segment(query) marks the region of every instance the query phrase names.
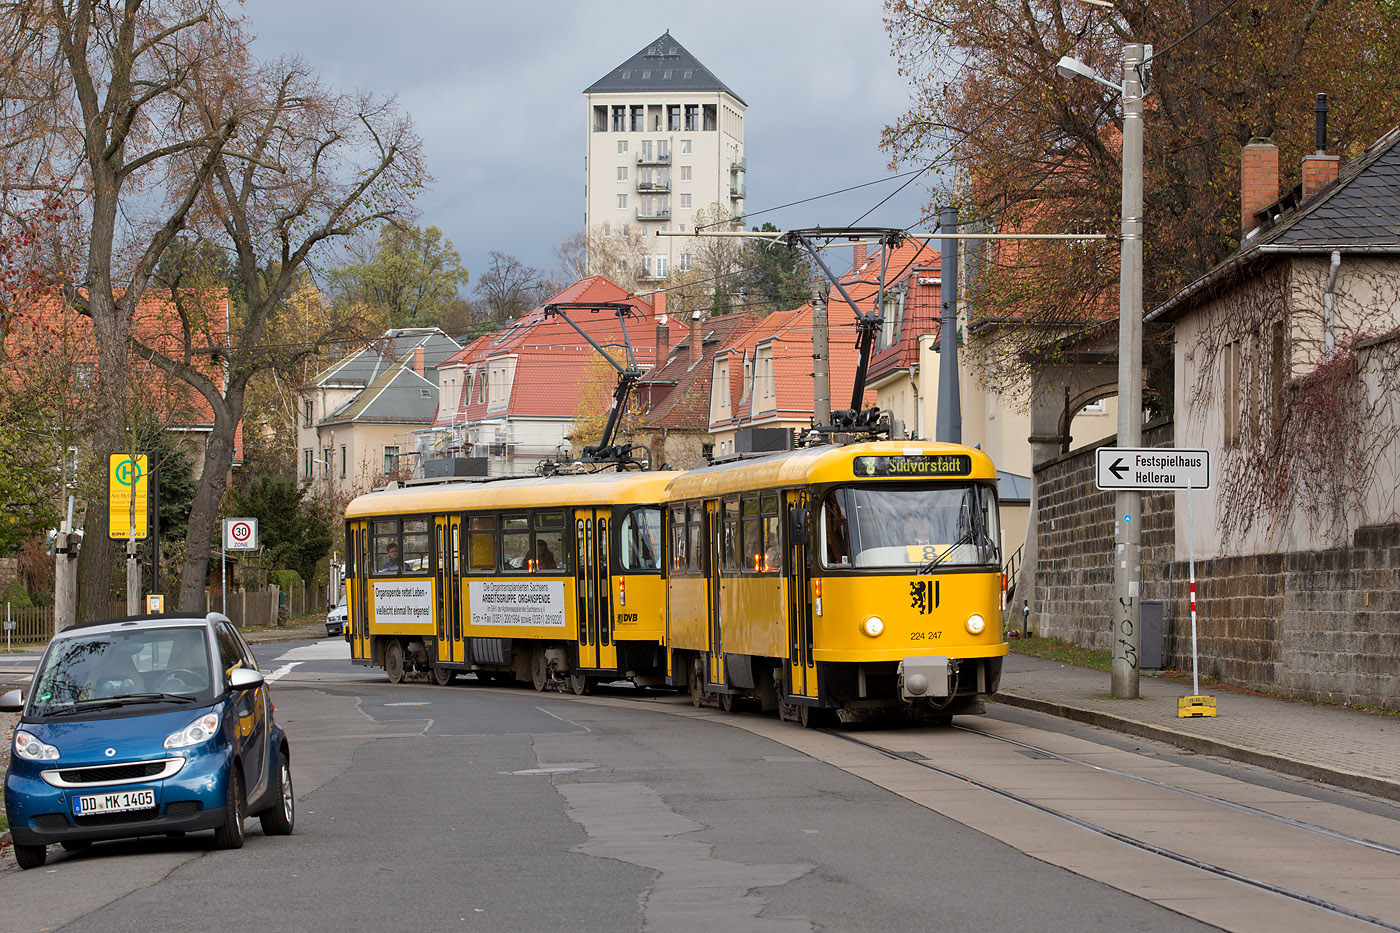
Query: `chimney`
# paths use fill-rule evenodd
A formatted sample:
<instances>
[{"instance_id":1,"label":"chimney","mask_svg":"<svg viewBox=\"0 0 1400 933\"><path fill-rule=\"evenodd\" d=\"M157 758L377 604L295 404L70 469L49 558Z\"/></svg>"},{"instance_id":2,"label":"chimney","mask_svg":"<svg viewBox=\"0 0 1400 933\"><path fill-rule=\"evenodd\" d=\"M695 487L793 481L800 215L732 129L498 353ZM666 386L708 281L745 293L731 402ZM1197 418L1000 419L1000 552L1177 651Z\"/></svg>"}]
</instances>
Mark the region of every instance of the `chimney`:
<instances>
[{"instance_id":1,"label":"chimney","mask_svg":"<svg viewBox=\"0 0 1400 933\"><path fill-rule=\"evenodd\" d=\"M1256 212L1274 203L1279 198L1278 179L1278 149L1269 139L1255 137L1242 149L1241 180L1241 206L1242 234L1246 235L1261 224L1255 216Z\"/></svg>"},{"instance_id":2,"label":"chimney","mask_svg":"<svg viewBox=\"0 0 1400 933\"><path fill-rule=\"evenodd\" d=\"M666 315L662 314L658 320L656 335L655 369L659 369L666 364L669 356L670 347L669 334L669 323Z\"/></svg>"},{"instance_id":3,"label":"chimney","mask_svg":"<svg viewBox=\"0 0 1400 933\"><path fill-rule=\"evenodd\" d=\"M1306 200L1337 179L1339 168L1339 157L1326 155L1326 136L1328 107L1326 93L1316 94L1315 116L1315 153L1304 157L1302 167L1302 199Z\"/></svg>"},{"instance_id":4,"label":"chimney","mask_svg":"<svg viewBox=\"0 0 1400 933\"><path fill-rule=\"evenodd\" d=\"M412 365L415 372L420 376L424 376L424 349L420 346L414 348L413 355L413 361Z\"/></svg>"},{"instance_id":5,"label":"chimney","mask_svg":"<svg viewBox=\"0 0 1400 933\"><path fill-rule=\"evenodd\" d=\"M853 268L857 270L866 261L867 255L867 246L866 242L863 238L855 240L853 255Z\"/></svg>"},{"instance_id":6,"label":"chimney","mask_svg":"<svg viewBox=\"0 0 1400 933\"><path fill-rule=\"evenodd\" d=\"M690 324L688 358L687 371L694 369L701 359L703 349L700 324L702 317L701 312L695 311L692 316Z\"/></svg>"}]
</instances>

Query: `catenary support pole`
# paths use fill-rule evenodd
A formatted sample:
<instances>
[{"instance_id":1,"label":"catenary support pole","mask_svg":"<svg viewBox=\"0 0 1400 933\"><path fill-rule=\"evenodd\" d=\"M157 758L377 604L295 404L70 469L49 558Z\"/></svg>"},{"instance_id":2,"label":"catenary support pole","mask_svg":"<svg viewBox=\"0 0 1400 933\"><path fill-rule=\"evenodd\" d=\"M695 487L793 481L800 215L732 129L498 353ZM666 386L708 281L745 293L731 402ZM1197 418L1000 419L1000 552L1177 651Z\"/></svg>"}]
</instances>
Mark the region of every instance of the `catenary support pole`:
<instances>
[{"instance_id":1,"label":"catenary support pole","mask_svg":"<svg viewBox=\"0 0 1400 933\"><path fill-rule=\"evenodd\" d=\"M1142 406L1142 375L1141 371L1143 238L1142 233L1143 180L1143 98L1141 70L1146 47L1136 43L1123 46L1123 135L1118 394L1118 447L1141 448ZM1113 698L1138 698L1140 686L1140 563L1141 493L1136 490L1119 490L1115 495L1114 602L1112 609L1113 645L1111 688Z\"/></svg>"},{"instance_id":2,"label":"catenary support pole","mask_svg":"<svg viewBox=\"0 0 1400 933\"><path fill-rule=\"evenodd\" d=\"M935 440L959 444L963 441L958 364L957 282L958 266L958 239L946 238L941 243L941 310L939 340L939 368L936 435ZM958 211L956 207L944 207L940 213L940 231L955 235L958 225Z\"/></svg>"}]
</instances>

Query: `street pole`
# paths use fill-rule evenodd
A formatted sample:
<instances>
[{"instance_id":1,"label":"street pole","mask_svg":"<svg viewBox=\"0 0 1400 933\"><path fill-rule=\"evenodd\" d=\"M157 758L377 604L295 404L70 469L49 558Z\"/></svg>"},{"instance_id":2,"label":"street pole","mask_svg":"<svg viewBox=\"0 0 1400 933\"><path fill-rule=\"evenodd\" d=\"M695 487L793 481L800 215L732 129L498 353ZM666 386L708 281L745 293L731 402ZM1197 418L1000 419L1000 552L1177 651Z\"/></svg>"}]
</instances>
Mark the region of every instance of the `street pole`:
<instances>
[{"instance_id":1,"label":"street pole","mask_svg":"<svg viewBox=\"0 0 1400 933\"><path fill-rule=\"evenodd\" d=\"M939 341L939 374L935 437L937 441L958 444L962 444L962 427L958 361L957 307L958 240L950 237L941 241L941 311ZM941 210L939 225L941 233L956 234L958 225L958 211L956 207L946 207Z\"/></svg>"},{"instance_id":2,"label":"street pole","mask_svg":"<svg viewBox=\"0 0 1400 933\"><path fill-rule=\"evenodd\" d=\"M1118 398L1118 447L1141 448L1142 418L1142 387L1143 147L1143 99L1141 69L1146 48L1143 44L1125 44L1123 51L1124 68L1122 90L1123 121ZM1115 535L1113 632L1114 649L1111 673L1111 689L1113 698L1130 699L1139 697L1140 620L1141 572L1140 568L1141 494L1138 490L1121 490L1115 493Z\"/></svg>"}]
</instances>

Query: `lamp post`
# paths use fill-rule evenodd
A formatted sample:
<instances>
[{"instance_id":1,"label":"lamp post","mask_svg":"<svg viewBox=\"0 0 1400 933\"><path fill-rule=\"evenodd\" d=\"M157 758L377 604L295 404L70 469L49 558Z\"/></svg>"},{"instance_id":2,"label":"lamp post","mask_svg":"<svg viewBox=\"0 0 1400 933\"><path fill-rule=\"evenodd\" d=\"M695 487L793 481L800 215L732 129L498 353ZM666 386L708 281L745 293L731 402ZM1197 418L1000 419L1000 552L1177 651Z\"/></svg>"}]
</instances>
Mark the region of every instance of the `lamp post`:
<instances>
[{"instance_id":1,"label":"lamp post","mask_svg":"<svg viewBox=\"0 0 1400 933\"><path fill-rule=\"evenodd\" d=\"M1141 68L1151 54L1151 46L1127 43L1123 49L1123 82L1121 87L1108 82L1074 59L1063 57L1056 68L1066 78L1086 77L1120 92L1123 112L1118 405L1117 447L1141 447L1142 421L1142 323L1143 96ZM1136 490L1120 490L1115 493L1114 603L1112 609L1113 652L1111 685L1112 697L1129 699L1139 697L1141 594L1140 548L1141 528L1141 493Z\"/></svg>"}]
</instances>

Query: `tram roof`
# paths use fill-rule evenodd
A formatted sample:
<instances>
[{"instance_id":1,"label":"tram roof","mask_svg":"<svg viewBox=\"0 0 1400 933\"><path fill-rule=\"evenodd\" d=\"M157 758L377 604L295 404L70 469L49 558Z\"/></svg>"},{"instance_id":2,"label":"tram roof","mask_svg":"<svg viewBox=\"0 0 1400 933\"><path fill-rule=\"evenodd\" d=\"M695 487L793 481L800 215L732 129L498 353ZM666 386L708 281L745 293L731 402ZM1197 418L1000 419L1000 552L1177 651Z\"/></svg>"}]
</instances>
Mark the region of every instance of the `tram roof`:
<instances>
[{"instance_id":1,"label":"tram roof","mask_svg":"<svg viewBox=\"0 0 1400 933\"><path fill-rule=\"evenodd\" d=\"M749 490L860 480L866 482L893 482L927 479L914 474L873 477L855 475L856 457L924 457L944 455L967 455L970 461L970 471L956 476L941 475L937 478L944 481L960 479L996 480L997 472L989 456L980 450L955 444L921 441L879 441L806 448L706 466L677 475L667 487L667 498L672 500L697 498Z\"/></svg>"},{"instance_id":2,"label":"tram roof","mask_svg":"<svg viewBox=\"0 0 1400 933\"><path fill-rule=\"evenodd\" d=\"M667 482L680 475L678 471L647 471L643 472L606 472L593 474L522 478L482 482L453 482L382 490L356 497L346 509L346 518L388 515L446 513L466 510L534 508L557 506L597 507L662 502Z\"/></svg>"}]
</instances>

